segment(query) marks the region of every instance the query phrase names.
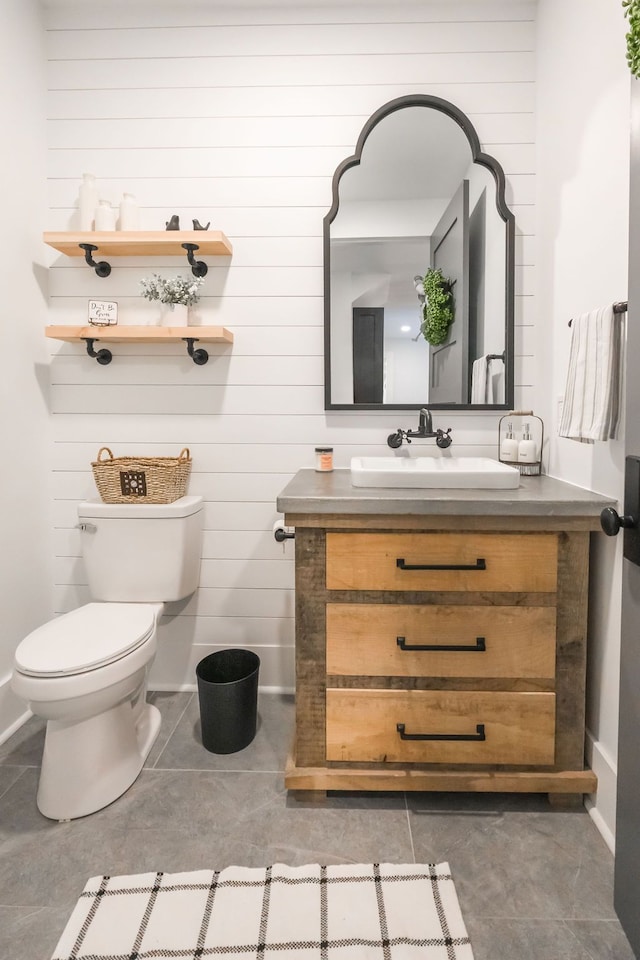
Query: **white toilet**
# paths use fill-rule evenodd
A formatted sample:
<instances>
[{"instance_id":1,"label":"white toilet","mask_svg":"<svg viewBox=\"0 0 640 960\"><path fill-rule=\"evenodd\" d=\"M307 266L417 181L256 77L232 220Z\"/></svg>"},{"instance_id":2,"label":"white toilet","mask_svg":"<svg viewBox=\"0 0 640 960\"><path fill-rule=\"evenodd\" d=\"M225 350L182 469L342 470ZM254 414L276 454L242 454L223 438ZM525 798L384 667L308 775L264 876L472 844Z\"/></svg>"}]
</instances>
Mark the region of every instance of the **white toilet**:
<instances>
[{"instance_id":1,"label":"white toilet","mask_svg":"<svg viewBox=\"0 0 640 960\"><path fill-rule=\"evenodd\" d=\"M161 726L158 709L146 702L147 674L156 651L156 629L165 602L182 599L195 591L199 580L203 518L202 497L186 496L170 504L108 504L97 501L80 502L78 509L82 549L92 601L43 625L24 638L16 650L11 686L17 695L27 701L32 712L48 721L37 800L39 811L50 819L67 820L91 814L117 799L135 782Z\"/></svg>"}]
</instances>

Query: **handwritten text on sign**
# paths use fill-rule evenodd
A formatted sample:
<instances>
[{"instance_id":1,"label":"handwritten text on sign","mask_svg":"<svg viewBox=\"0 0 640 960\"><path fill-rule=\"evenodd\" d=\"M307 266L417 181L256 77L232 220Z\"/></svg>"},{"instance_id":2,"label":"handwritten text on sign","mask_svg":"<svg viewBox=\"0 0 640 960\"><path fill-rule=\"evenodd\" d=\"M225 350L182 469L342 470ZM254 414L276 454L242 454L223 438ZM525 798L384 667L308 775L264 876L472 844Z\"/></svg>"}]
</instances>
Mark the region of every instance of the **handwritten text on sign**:
<instances>
[{"instance_id":1,"label":"handwritten text on sign","mask_svg":"<svg viewBox=\"0 0 640 960\"><path fill-rule=\"evenodd\" d=\"M109 301L88 300L88 317L89 323L97 325L108 325L117 324L117 316L118 306L117 302Z\"/></svg>"}]
</instances>

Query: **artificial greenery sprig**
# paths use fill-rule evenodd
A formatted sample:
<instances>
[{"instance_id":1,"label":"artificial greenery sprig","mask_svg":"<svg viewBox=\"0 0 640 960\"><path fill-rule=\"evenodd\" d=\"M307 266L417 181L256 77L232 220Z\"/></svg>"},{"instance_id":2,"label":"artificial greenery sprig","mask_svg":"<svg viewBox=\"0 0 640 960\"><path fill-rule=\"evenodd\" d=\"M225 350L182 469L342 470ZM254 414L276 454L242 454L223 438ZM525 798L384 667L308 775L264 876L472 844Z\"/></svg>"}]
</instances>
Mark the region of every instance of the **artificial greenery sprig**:
<instances>
[{"instance_id":1,"label":"artificial greenery sprig","mask_svg":"<svg viewBox=\"0 0 640 960\"><path fill-rule=\"evenodd\" d=\"M428 268L423 281L425 300L422 311L423 319L421 325L421 332L425 340L433 346L441 345L447 338L449 328L454 318L454 307L450 281L444 277L440 268Z\"/></svg>"},{"instance_id":2,"label":"artificial greenery sprig","mask_svg":"<svg viewBox=\"0 0 640 960\"><path fill-rule=\"evenodd\" d=\"M195 277L185 278L181 276L170 278L164 278L157 274L153 274L151 278L144 278L139 282L142 289L141 296L151 301L159 301L172 306L178 304L190 306L195 304L199 298L198 289L204 281L202 277Z\"/></svg>"},{"instance_id":3,"label":"artificial greenery sprig","mask_svg":"<svg viewBox=\"0 0 640 960\"><path fill-rule=\"evenodd\" d=\"M622 0L622 6L624 10L624 15L628 18L629 24L629 30L625 36L627 48L626 59L633 77L640 78L640 0Z\"/></svg>"}]
</instances>

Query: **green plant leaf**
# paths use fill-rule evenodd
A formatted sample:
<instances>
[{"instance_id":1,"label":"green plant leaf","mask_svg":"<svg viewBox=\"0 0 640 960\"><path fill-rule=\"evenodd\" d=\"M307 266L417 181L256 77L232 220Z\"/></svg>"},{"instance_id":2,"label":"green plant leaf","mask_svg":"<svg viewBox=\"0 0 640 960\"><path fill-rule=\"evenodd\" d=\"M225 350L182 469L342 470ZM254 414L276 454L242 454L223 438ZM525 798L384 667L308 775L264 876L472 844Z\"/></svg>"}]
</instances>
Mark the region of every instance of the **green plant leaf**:
<instances>
[{"instance_id":1,"label":"green plant leaf","mask_svg":"<svg viewBox=\"0 0 640 960\"><path fill-rule=\"evenodd\" d=\"M637 78L640 78L640 0L622 0L622 5L624 12L624 16L628 18L629 24L629 31L625 34L626 46L626 60L632 75Z\"/></svg>"},{"instance_id":2,"label":"green plant leaf","mask_svg":"<svg viewBox=\"0 0 640 960\"><path fill-rule=\"evenodd\" d=\"M444 277L440 268L428 268L423 281L425 297L425 302L423 308L423 319L421 325L421 332L425 340L433 346L439 345L445 342L448 334L449 328L454 318L454 306L450 280Z\"/></svg>"}]
</instances>

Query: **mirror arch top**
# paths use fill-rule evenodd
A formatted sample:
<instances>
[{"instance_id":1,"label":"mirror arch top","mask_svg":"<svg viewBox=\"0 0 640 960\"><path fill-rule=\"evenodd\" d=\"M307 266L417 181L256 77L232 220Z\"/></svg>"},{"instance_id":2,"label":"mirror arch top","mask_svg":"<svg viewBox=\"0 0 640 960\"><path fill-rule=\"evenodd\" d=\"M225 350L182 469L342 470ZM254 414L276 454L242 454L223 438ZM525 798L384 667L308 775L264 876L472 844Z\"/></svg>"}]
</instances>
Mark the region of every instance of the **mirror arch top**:
<instances>
[{"instance_id":1,"label":"mirror arch top","mask_svg":"<svg viewBox=\"0 0 640 960\"><path fill-rule=\"evenodd\" d=\"M454 104L442 98L425 94L412 94L396 98L379 107L365 123L358 138L354 153L340 162L332 178L332 204L323 221L325 347L325 409L372 410L412 409L427 405L434 409L502 410L513 408L514 401L515 218L506 201L506 178L501 164L496 158L482 151L479 137L469 117ZM367 160L367 149L371 147L384 121L401 111L416 108L420 110L437 112L431 116L452 121L464 136L458 138L466 144L471 165L482 170L493 191L486 199L487 214L497 219L503 231L503 249L500 256L501 312L504 316L502 331L503 339L501 343L473 341L484 349L476 358L483 356L504 360L497 364L502 371L502 383L493 397L489 394L483 402L478 402L478 393L472 403L472 361L475 355L472 349L462 379L466 376L470 384L468 397L462 393L457 400L428 396L429 391L416 393L415 398L401 397L365 398L364 402L345 397L335 385L342 374L336 371L336 340L339 333L338 323L351 326L351 318L332 318L332 260L337 260L335 244L340 241L334 237L332 259L332 230L341 211L341 189ZM489 285L492 280L485 261L485 271L475 284ZM429 266L438 266L431 256L416 273L423 276ZM372 251L376 245L371 234L366 240ZM430 358L430 378L434 383L433 364ZM434 349L422 340L422 346L435 354ZM471 256L471 275L477 265ZM414 290L415 310L420 307ZM352 343L354 362L357 349ZM347 366L341 355L340 366ZM429 172L426 168L425 177L429 180Z\"/></svg>"}]
</instances>

